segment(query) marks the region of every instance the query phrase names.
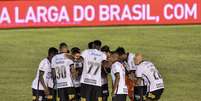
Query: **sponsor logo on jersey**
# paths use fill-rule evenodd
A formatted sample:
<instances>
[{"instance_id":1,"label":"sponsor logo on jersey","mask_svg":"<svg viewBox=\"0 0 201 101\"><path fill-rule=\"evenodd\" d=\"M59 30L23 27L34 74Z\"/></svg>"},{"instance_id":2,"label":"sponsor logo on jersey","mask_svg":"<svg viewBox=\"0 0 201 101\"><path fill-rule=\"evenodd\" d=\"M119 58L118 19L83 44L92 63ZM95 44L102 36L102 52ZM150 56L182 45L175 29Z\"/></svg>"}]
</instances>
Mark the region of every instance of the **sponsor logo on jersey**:
<instances>
[{"instance_id":1,"label":"sponsor logo on jersey","mask_svg":"<svg viewBox=\"0 0 201 101\"><path fill-rule=\"evenodd\" d=\"M85 78L84 81L86 83L97 84L97 80L96 80Z\"/></svg>"}]
</instances>

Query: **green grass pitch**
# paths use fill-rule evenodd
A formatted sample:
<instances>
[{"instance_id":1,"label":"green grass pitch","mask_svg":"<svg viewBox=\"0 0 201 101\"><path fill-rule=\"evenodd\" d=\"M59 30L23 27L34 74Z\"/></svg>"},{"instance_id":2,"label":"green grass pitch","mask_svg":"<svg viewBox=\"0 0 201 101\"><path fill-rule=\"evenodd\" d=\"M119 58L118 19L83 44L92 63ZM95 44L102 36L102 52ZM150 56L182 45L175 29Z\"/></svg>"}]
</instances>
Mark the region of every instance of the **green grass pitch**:
<instances>
[{"instance_id":1,"label":"green grass pitch","mask_svg":"<svg viewBox=\"0 0 201 101\"><path fill-rule=\"evenodd\" d=\"M87 46L87 43L92 40L97 39L101 39L103 42L103 44L108 44L113 49L119 46L125 47L127 51L132 52L142 52L147 60L153 61L160 71L164 79L165 83L165 91L160 101L201 101L201 78L201 26L197 25L195 26L144 26L138 27L134 26L122 27L106 27L64 28L38 29L20 29L4 30L0 30L0 101L31 101L31 85L33 78L34 80L36 70L41 59L47 56L47 48L53 46L58 47L59 42L64 42L68 43L70 47L77 46L84 50Z\"/></svg>"}]
</instances>

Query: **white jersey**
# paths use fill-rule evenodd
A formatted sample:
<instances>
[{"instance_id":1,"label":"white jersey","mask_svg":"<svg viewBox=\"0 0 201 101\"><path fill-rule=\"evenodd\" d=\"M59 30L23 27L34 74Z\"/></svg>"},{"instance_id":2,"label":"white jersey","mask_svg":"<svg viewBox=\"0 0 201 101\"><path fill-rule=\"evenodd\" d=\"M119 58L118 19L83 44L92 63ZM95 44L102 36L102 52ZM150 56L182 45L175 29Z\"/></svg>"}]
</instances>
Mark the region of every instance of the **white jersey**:
<instances>
[{"instance_id":1,"label":"white jersey","mask_svg":"<svg viewBox=\"0 0 201 101\"><path fill-rule=\"evenodd\" d=\"M136 64L135 66L134 61L135 54L131 53L128 53L128 57L126 62L127 66L126 67L128 71L130 71L134 70L135 72L136 68Z\"/></svg>"},{"instance_id":2,"label":"white jersey","mask_svg":"<svg viewBox=\"0 0 201 101\"><path fill-rule=\"evenodd\" d=\"M144 85L147 85L148 91L149 92L150 92L160 89L164 88L164 85L163 80L159 72L154 65L154 64L148 61L144 61L138 65L137 66L136 72L135 72L137 77L139 77L143 78L144 82Z\"/></svg>"},{"instance_id":3,"label":"white jersey","mask_svg":"<svg viewBox=\"0 0 201 101\"><path fill-rule=\"evenodd\" d=\"M59 54L53 57L52 62L52 68L54 68L56 73L56 84L57 88L61 88L72 87L74 86L72 80L72 76L70 70L71 68L70 67L73 63L73 61L69 59L65 56L65 53L61 53L63 54Z\"/></svg>"},{"instance_id":4,"label":"white jersey","mask_svg":"<svg viewBox=\"0 0 201 101\"><path fill-rule=\"evenodd\" d=\"M117 94L128 94L128 90L125 80L126 74L125 67L123 66L124 65L119 62L115 62L112 66L111 69L111 73L113 84L114 84L116 78L115 75L117 73L121 74L120 75L120 79L117 89L115 89L114 93Z\"/></svg>"},{"instance_id":5,"label":"white jersey","mask_svg":"<svg viewBox=\"0 0 201 101\"><path fill-rule=\"evenodd\" d=\"M88 49L84 51L83 51L81 55L84 59L84 63L83 70L81 78L81 83L97 86L101 86L101 65L103 60L106 60L106 55L102 52L96 49Z\"/></svg>"},{"instance_id":6,"label":"white jersey","mask_svg":"<svg viewBox=\"0 0 201 101\"><path fill-rule=\"evenodd\" d=\"M43 71L44 73L43 77L45 85L48 87L52 87L50 86L54 83L53 82L49 82L51 78L51 69L50 65L51 67L49 60L46 58L42 60L39 65L36 76L32 83L32 88L38 90L44 90L44 89L42 85L39 81L39 71Z\"/></svg>"}]
</instances>

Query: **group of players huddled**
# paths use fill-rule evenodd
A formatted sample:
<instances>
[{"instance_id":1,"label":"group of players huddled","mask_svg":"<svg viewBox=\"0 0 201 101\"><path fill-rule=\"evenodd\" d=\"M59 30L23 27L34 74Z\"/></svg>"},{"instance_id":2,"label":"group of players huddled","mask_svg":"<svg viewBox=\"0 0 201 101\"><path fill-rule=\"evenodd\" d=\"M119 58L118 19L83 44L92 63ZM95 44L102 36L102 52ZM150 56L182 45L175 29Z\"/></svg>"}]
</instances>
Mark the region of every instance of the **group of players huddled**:
<instances>
[{"instance_id":1,"label":"group of players huddled","mask_svg":"<svg viewBox=\"0 0 201 101\"><path fill-rule=\"evenodd\" d=\"M156 68L153 63L143 60L143 57L141 53L136 53L136 54L124 51L126 50L122 47L118 47L115 51L111 51L108 45L102 46L101 40L95 40L87 44L89 48L82 51L77 47L72 48L69 52L69 46L65 43L60 43L59 50L53 47L49 48L48 52L48 56L41 61L38 68L36 76L32 83L33 101L107 101L110 94L112 101L126 101L127 95L131 101L158 101L163 92L164 88L163 80L159 72ZM112 88L109 94L108 74L111 74L112 80Z\"/></svg>"}]
</instances>

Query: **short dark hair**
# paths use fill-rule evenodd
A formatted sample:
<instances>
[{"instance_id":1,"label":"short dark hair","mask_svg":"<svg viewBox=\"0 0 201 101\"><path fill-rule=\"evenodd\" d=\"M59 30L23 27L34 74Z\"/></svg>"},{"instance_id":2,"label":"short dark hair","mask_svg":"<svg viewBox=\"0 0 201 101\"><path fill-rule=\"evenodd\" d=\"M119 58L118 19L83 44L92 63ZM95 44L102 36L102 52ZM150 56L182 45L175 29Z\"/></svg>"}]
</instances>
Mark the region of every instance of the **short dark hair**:
<instances>
[{"instance_id":1,"label":"short dark hair","mask_svg":"<svg viewBox=\"0 0 201 101\"><path fill-rule=\"evenodd\" d=\"M126 54L125 49L123 47L119 47L114 51L118 54L121 55Z\"/></svg>"},{"instance_id":2,"label":"short dark hair","mask_svg":"<svg viewBox=\"0 0 201 101\"><path fill-rule=\"evenodd\" d=\"M65 42L62 42L61 44L60 42L59 49L65 48L68 48L68 46Z\"/></svg>"},{"instance_id":3,"label":"short dark hair","mask_svg":"<svg viewBox=\"0 0 201 101\"><path fill-rule=\"evenodd\" d=\"M110 47L108 45L104 45L101 49L102 52L110 52Z\"/></svg>"},{"instance_id":4,"label":"short dark hair","mask_svg":"<svg viewBox=\"0 0 201 101\"><path fill-rule=\"evenodd\" d=\"M48 55L53 54L54 55L58 54L58 49L57 49L54 47L50 47L48 50Z\"/></svg>"},{"instance_id":5,"label":"short dark hair","mask_svg":"<svg viewBox=\"0 0 201 101\"><path fill-rule=\"evenodd\" d=\"M102 42L99 40L94 40L93 45L94 43L94 48L99 49L101 48Z\"/></svg>"},{"instance_id":6,"label":"short dark hair","mask_svg":"<svg viewBox=\"0 0 201 101\"><path fill-rule=\"evenodd\" d=\"M93 49L93 42L89 42L88 44L88 48L91 49Z\"/></svg>"},{"instance_id":7,"label":"short dark hair","mask_svg":"<svg viewBox=\"0 0 201 101\"><path fill-rule=\"evenodd\" d=\"M79 48L77 47L73 47L71 50L71 52L72 54L81 53Z\"/></svg>"}]
</instances>

